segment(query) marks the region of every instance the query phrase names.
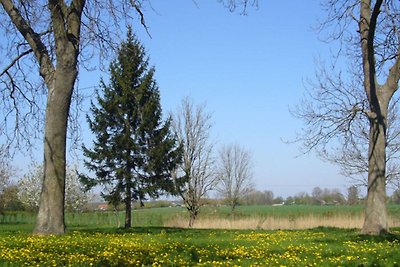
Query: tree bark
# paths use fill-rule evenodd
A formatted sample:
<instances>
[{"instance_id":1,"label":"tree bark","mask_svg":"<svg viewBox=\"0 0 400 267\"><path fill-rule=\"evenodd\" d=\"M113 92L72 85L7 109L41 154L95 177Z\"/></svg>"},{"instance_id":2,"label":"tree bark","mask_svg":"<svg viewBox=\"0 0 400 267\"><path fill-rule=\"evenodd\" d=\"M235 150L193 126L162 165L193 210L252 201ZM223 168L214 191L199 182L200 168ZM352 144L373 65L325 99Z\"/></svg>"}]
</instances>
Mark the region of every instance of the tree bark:
<instances>
[{"instance_id":1,"label":"tree bark","mask_svg":"<svg viewBox=\"0 0 400 267\"><path fill-rule=\"evenodd\" d=\"M375 49L375 34L381 7L384 0L378 0L371 6L371 0L362 0L360 8L360 19L359 26L361 41L362 60L364 79L364 87L370 106L369 119L370 123L368 165L368 190L364 224L362 230L363 234L378 235L388 231L386 203L386 160L387 126L387 118L389 102L397 89L400 76L400 47L398 47L398 52L396 60L390 69L384 85L379 85L377 81L376 72Z\"/></svg>"},{"instance_id":2,"label":"tree bark","mask_svg":"<svg viewBox=\"0 0 400 267\"><path fill-rule=\"evenodd\" d=\"M130 182L131 181L127 182L126 189L125 207L125 228L131 228L132 224L131 223L132 199L131 188L129 184Z\"/></svg>"},{"instance_id":3,"label":"tree bark","mask_svg":"<svg viewBox=\"0 0 400 267\"><path fill-rule=\"evenodd\" d=\"M374 103L379 106L380 111L375 118L370 118L369 148L368 177L368 189L366 206L364 224L362 230L362 234L378 235L382 233L388 232L387 214L386 205L386 124L388 101L384 100L382 104Z\"/></svg>"},{"instance_id":4,"label":"tree bark","mask_svg":"<svg viewBox=\"0 0 400 267\"><path fill-rule=\"evenodd\" d=\"M197 217L199 213L199 207L197 202L196 204L189 206L187 206L187 208L189 212L190 217L189 218L189 228L192 228Z\"/></svg>"},{"instance_id":5,"label":"tree bark","mask_svg":"<svg viewBox=\"0 0 400 267\"><path fill-rule=\"evenodd\" d=\"M189 210L190 215L189 222L189 228L192 228L194 224L194 222L196 219L196 214L194 212L190 211Z\"/></svg>"},{"instance_id":6,"label":"tree bark","mask_svg":"<svg viewBox=\"0 0 400 267\"><path fill-rule=\"evenodd\" d=\"M44 178L40 201L40 206L34 231L37 234L61 234L65 232L64 208L65 197L66 139L68 116L72 93L77 73L77 70L67 71L63 71L59 69L56 73L54 82L49 87L49 92L47 101L44 146Z\"/></svg>"},{"instance_id":7,"label":"tree bark","mask_svg":"<svg viewBox=\"0 0 400 267\"><path fill-rule=\"evenodd\" d=\"M40 206L34 233L41 234L57 234L64 233L65 229L64 214L66 159L66 138L69 109L77 73L77 59L79 52L81 24L81 17L86 0L76 0L68 1L69 5L64 1L48 1L48 7L51 17L51 23L55 42L54 46L56 57L53 61L47 46L40 39L40 34L36 33L27 19L23 17L20 11L11 0L0 0L1 5L9 16L12 22L30 46L39 66L39 72L48 89L44 143L44 178L40 201Z\"/></svg>"}]
</instances>

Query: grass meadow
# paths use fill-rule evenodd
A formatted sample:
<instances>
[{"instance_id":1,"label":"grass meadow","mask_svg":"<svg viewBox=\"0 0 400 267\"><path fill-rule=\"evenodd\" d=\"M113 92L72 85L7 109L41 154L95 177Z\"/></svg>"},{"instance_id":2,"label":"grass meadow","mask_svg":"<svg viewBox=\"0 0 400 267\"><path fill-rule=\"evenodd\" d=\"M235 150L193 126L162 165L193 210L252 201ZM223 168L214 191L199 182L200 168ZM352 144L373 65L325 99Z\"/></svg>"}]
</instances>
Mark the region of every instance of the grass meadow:
<instances>
[{"instance_id":1,"label":"grass meadow","mask_svg":"<svg viewBox=\"0 0 400 267\"><path fill-rule=\"evenodd\" d=\"M11 213L0 215L0 266L400 266L400 229L396 218L400 218L400 206L388 206L392 228L392 233L381 237L361 236L357 228L350 225L332 227L328 223L353 220L353 223L362 218L363 208L359 206L285 206L279 207L257 206L242 206L233 214L225 207L205 207L194 229L187 229L187 214L183 208L176 207L135 210L133 214L133 228L128 230L117 227L118 221L123 224L123 213L117 214L110 212L95 212L75 214L67 214L67 234L59 236L34 236L30 234L34 224L34 215L27 213ZM310 223L315 222L316 227Z\"/></svg>"}]
</instances>

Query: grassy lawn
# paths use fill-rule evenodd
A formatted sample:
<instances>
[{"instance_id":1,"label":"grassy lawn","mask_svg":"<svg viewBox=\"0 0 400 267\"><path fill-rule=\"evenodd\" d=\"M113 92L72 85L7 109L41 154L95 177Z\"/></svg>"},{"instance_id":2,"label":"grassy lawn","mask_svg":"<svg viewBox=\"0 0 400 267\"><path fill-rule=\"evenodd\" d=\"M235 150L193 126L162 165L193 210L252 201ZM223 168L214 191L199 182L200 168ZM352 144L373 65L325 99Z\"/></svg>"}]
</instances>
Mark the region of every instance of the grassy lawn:
<instances>
[{"instance_id":1,"label":"grassy lawn","mask_svg":"<svg viewBox=\"0 0 400 267\"><path fill-rule=\"evenodd\" d=\"M322 227L309 230L229 230L207 229L187 229L162 227L163 221L175 216L185 216L183 208L166 208L162 209L146 209L133 212L135 228L128 230L115 227L116 216L112 213L67 214L68 228L67 234L60 236L32 236L30 233L33 227L33 214L9 214L0 221L0 266L400 266L400 228L393 229L392 234L382 237L370 237L359 235L359 230L353 229L323 228ZM298 208L288 207L240 207L235 216L244 217L262 213L266 216L275 212L274 216L304 216L304 214L330 214L335 212L349 214L363 212L361 207L340 207L315 208L305 207ZM213 216L228 217L230 213L221 207L215 215L215 210L204 211L204 216ZM389 212L394 216L398 215L398 209L391 207Z\"/></svg>"},{"instance_id":2,"label":"grassy lawn","mask_svg":"<svg viewBox=\"0 0 400 267\"><path fill-rule=\"evenodd\" d=\"M23 231L17 231L15 226L1 225L0 244L0 266L7 266L398 266L400 262L399 240L400 232L385 237L373 238L359 235L357 230L344 230L329 228L319 228L311 230L293 231L205 230L152 227L138 227L128 230L105 228L82 230L71 229L66 235L42 237L29 235L29 227L22 227Z\"/></svg>"}]
</instances>

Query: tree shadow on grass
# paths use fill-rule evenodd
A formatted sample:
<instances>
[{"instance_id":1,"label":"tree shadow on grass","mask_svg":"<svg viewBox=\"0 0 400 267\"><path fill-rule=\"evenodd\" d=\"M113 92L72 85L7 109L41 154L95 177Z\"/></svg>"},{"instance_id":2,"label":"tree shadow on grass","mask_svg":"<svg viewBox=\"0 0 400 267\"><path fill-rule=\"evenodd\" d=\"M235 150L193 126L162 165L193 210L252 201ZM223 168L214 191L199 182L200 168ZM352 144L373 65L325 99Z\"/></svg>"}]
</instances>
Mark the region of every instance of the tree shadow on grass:
<instances>
[{"instance_id":1,"label":"tree shadow on grass","mask_svg":"<svg viewBox=\"0 0 400 267\"><path fill-rule=\"evenodd\" d=\"M377 243L384 242L400 242L400 235L399 233L389 232L384 232L386 233L382 233L379 235L369 235L361 234L357 236L357 240L355 241L369 241Z\"/></svg>"},{"instance_id":2,"label":"tree shadow on grass","mask_svg":"<svg viewBox=\"0 0 400 267\"><path fill-rule=\"evenodd\" d=\"M70 229L70 231L76 231L84 233L98 233L119 234L133 233L144 234L149 234L172 233L182 233L190 231L193 231L193 229L180 228L164 227L151 226L148 226L144 227L137 227L127 228L119 227L121 228L109 227L88 228Z\"/></svg>"},{"instance_id":3,"label":"tree shadow on grass","mask_svg":"<svg viewBox=\"0 0 400 267\"><path fill-rule=\"evenodd\" d=\"M318 227L313 229L307 230L313 232L321 232L326 234L332 238L325 236L321 239L322 242L327 243L331 242L332 243L336 243L340 240L347 240L357 242L367 241L376 242L383 242L387 241L389 242L400 241L400 231L396 231L383 233L379 235L369 235L361 234L359 229L346 229L330 227ZM392 229L395 230L397 229Z\"/></svg>"}]
</instances>

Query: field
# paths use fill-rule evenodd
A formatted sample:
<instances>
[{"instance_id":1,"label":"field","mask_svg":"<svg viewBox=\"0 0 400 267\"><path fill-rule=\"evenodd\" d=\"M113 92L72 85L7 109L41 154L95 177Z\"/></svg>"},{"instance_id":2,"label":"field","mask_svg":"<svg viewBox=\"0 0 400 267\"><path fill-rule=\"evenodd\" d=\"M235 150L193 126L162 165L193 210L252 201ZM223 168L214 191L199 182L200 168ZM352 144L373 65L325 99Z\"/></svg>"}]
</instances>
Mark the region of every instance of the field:
<instances>
[{"instance_id":1,"label":"field","mask_svg":"<svg viewBox=\"0 0 400 267\"><path fill-rule=\"evenodd\" d=\"M68 231L66 235L42 237L29 235L35 218L31 214L15 213L0 217L0 266L400 266L400 229L394 227L391 234L381 237L370 237L359 235L358 229L343 229L327 227L321 227L305 230L265 230L189 229L164 226L180 218L185 221L186 215L183 209L177 207L138 210L133 213L135 227L130 230L116 228L117 217L111 212L67 214ZM242 207L232 216L226 207L204 209L201 220L243 220L254 218L263 218L267 222L269 217L302 221L307 219L307 214L314 218L356 217L362 214L362 207L323 207L289 206L287 207ZM398 206L390 206L389 211L392 218L400 218Z\"/></svg>"}]
</instances>

